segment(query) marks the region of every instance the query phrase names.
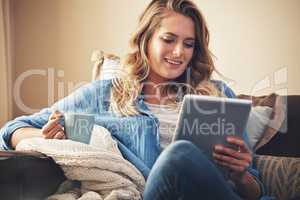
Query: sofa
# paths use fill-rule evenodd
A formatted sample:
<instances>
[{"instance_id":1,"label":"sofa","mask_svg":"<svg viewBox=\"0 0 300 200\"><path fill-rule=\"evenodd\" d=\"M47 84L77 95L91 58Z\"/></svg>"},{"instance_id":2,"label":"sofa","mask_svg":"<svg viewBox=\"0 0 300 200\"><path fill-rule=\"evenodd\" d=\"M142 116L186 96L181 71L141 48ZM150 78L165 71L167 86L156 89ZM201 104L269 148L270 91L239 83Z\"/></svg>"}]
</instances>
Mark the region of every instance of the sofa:
<instances>
[{"instance_id":1,"label":"sofa","mask_svg":"<svg viewBox=\"0 0 300 200\"><path fill-rule=\"evenodd\" d=\"M277 126L268 124L265 128L261 136L253 149L254 153L254 163L260 174L262 181L266 187L267 194L279 200L296 200L300 199L300 148L299 144L300 138L300 133L297 126L300 121L300 95L281 96L273 94L260 97L252 97L244 95L238 95L239 98L253 98L253 106L270 106L273 112L271 118L275 119ZM280 114L277 109L281 106L286 106L286 110L281 120L275 117ZM276 102L279 98L284 99L284 103L280 105L275 106Z\"/></svg>"},{"instance_id":2,"label":"sofa","mask_svg":"<svg viewBox=\"0 0 300 200\"><path fill-rule=\"evenodd\" d=\"M300 95L281 96L274 94L264 96L257 97L246 95L239 95L238 98L245 99L251 99L253 103L253 108L261 106L270 108L272 111L268 124L264 127L253 145L254 159L254 165L260 173L261 178L267 189L266 194L280 200L300 200L300 147L298 143L300 140L300 132L296 130L300 120ZM62 171L51 158L45 156L39 153L28 153L12 151L0 151L0 187L1 199L21 199L23 200L42 199L57 191L59 187L66 179ZM98 51L93 54L92 61L94 62L92 80L104 78L105 68L111 74L119 61L119 57ZM287 109L282 113L283 107ZM76 182L72 184L81 184Z\"/></svg>"}]
</instances>

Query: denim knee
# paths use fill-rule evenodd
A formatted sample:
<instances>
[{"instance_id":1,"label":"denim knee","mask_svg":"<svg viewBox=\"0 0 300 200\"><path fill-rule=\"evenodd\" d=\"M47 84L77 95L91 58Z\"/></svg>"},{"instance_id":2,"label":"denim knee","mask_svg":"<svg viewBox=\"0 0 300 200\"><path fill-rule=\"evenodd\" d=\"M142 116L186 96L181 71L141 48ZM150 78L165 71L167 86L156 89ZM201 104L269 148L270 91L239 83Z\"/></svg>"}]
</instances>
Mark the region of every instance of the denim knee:
<instances>
[{"instance_id":1,"label":"denim knee","mask_svg":"<svg viewBox=\"0 0 300 200\"><path fill-rule=\"evenodd\" d=\"M149 176L144 194L147 200L150 199L197 199L200 197L204 199L240 199L235 195L222 175L217 169L216 167L200 149L191 142L183 140L179 140L171 144L162 152L152 169Z\"/></svg>"},{"instance_id":2,"label":"denim knee","mask_svg":"<svg viewBox=\"0 0 300 200\"><path fill-rule=\"evenodd\" d=\"M169 162L177 168L183 169L187 169L186 167L191 163L190 167L195 164L196 161L199 168L199 165L207 165L209 161L208 159L199 148L195 146L192 142L185 140L180 140L173 143L166 148L163 153L165 158L164 159Z\"/></svg>"},{"instance_id":3,"label":"denim knee","mask_svg":"<svg viewBox=\"0 0 300 200\"><path fill-rule=\"evenodd\" d=\"M200 151L201 154L201 150L197 147L191 142L186 140L179 140L175 142L170 144L165 150L165 151L174 152L172 153L187 152L195 152L195 153L199 151Z\"/></svg>"}]
</instances>

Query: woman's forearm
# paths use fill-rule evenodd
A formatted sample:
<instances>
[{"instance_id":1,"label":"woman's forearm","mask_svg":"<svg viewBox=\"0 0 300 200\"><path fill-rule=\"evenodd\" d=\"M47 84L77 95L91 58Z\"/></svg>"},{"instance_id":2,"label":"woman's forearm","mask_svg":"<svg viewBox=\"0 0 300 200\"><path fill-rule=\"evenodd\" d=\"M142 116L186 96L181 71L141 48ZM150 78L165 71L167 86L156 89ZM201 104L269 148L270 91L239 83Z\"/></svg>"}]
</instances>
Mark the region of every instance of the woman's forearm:
<instances>
[{"instance_id":1,"label":"woman's forearm","mask_svg":"<svg viewBox=\"0 0 300 200\"><path fill-rule=\"evenodd\" d=\"M38 137L42 137L42 131L41 129L33 128L25 127L27 128L22 128L18 129L12 134L11 139L11 146L14 150L15 149L18 143L22 140L28 138Z\"/></svg>"}]
</instances>

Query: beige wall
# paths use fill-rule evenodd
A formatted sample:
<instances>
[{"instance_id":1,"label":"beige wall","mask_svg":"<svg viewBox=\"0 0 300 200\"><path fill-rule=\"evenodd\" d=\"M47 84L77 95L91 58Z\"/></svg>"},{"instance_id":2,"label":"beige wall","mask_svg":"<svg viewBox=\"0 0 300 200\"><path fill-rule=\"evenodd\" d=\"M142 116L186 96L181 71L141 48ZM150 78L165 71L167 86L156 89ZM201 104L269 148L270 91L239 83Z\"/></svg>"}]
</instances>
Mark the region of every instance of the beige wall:
<instances>
[{"instance_id":1,"label":"beige wall","mask_svg":"<svg viewBox=\"0 0 300 200\"><path fill-rule=\"evenodd\" d=\"M300 83L299 79L300 73L300 0L244 0L227 0L223 1L213 0L198 0L197 3L202 9L207 19L211 33L212 42L211 45L213 51L218 58L217 63L218 68L224 75L233 80L231 85L237 93L264 94L271 92L295 94L300 94Z\"/></svg>"},{"instance_id":2,"label":"beige wall","mask_svg":"<svg viewBox=\"0 0 300 200\"><path fill-rule=\"evenodd\" d=\"M3 7L3 1L1 0L0 3L0 48L0 90L2 91L2 95L5 96L8 94L7 91L7 75L6 77L7 71L6 52L5 45L2 44L5 44L4 23L4 22L2 19L4 18ZM9 99L4 98L0 98L0 111L1 109L0 116L0 125L2 125L7 119L7 100Z\"/></svg>"},{"instance_id":3,"label":"beige wall","mask_svg":"<svg viewBox=\"0 0 300 200\"><path fill-rule=\"evenodd\" d=\"M15 58L15 97L20 97L13 109L15 116L44 107L65 95L78 84L89 81L91 77L91 70L90 55L94 49L100 49L123 56L127 49L128 39L137 22L137 18L150 0L30 0L14 0L15 36ZM197 0L196 2L200 7L207 19L211 33L211 47L218 60L216 61L219 71L232 80L229 84L239 93L266 93L288 88L288 94L300 94L300 86L298 82L300 57L300 13L300 0L223 0ZM279 77L280 81L274 79L274 74ZM287 75L284 74L286 68Z\"/></svg>"},{"instance_id":4,"label":"beige wall","mask_svg":"<svg viewBox=\"0 0 300 200\"><path fill-rule=\"evenodd\" d=\"M11 49L12 45L11 40L12 33L11 29L10 24L12 20L10 16L10 5L8 0L0 0L0 89L1 93L0 102L0 126L2 126L5 122L11 118L12 114L11 92L12 76L12 68Z\"/></svg>"}]
</instances>

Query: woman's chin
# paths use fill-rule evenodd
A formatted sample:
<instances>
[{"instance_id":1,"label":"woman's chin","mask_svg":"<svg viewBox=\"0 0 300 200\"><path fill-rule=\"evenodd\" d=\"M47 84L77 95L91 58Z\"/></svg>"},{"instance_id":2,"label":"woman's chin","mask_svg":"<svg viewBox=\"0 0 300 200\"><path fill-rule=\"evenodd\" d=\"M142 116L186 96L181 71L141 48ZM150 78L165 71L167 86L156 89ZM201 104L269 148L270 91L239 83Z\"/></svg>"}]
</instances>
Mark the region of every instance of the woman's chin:
<instances>
[{"instance_id":1,"label":"woman's chin","mask_svg":"<svg viewBox=\"0 0 300 200\"><path fill-rule=\"evenodd\" d=\"M171 73L164 76L165 79L169 81L172 81L176 79L181 75L182 75L183 71L182 73Z\"/></svg>"}]
</instances>

